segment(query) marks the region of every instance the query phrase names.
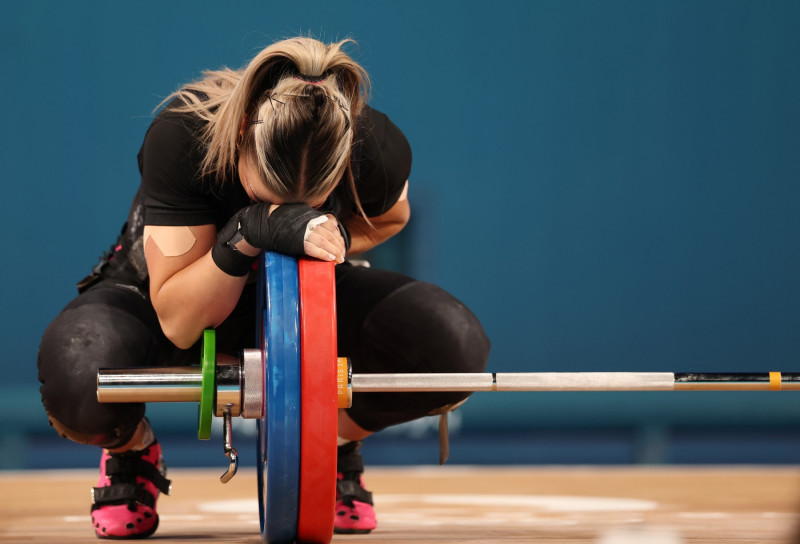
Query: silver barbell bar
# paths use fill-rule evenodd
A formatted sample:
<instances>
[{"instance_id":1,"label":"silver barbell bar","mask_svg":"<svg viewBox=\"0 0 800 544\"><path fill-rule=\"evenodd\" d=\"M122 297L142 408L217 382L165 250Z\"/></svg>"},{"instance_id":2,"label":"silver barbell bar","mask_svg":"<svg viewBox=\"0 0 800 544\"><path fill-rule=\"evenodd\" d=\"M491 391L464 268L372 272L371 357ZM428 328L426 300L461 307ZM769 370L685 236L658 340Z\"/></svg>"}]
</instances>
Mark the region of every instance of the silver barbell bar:
<instances>
[{"instance_id":1,"label":"silver barbell bar","mask_svg":"<svg viewBox=\"0 0 800 544\"><path fill-rule=\"evenodd\" d=\"M351 393L382 392L430 392L529 391L533 392L576 391L743 391L800 390L800 373L763 372L759 373L683 373L661 372L533 372L529 373L411 373L389 374L352 374L349 386ZM185 366L179 367L116 369L103 369L98 374L97 396L99 402L199 402L202 392L202 373L200 367ZM241 380L245 387L217 382L217 395L226 394L226 400L218 400L218 405L244 406L240 413L244 417L261 417L259 408L263 403L263 388L260 350L244 350L240 365ZM234 361L227 361L228 366L236 365Z\"/></svg>"}]
</instances>

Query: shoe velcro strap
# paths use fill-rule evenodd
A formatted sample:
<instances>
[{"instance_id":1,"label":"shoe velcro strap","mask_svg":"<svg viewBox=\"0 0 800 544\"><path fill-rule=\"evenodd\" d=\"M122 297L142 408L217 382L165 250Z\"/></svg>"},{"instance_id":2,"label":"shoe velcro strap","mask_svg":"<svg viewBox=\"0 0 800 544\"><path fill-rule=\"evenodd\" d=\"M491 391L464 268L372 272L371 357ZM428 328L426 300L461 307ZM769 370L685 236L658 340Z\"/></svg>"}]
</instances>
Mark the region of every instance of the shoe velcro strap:
<instances>
[{"instance_id":1,"label":"shoe velcro strap","mask_svg":"<svg viewBox=\"0 0 800 544\"><path fill-rule=\"evenodd\" d=\"M352 472L356 472L360 473L364 471L363 458L358 454L354 452L352 453L343 455L337 458L337 472L343 473Z\"/></svg>"},{"instance_id":2,"label":"shoe velcro strap","mask_svg":"<svg viewBox=\"0 0 800 544\"><path fill-rule=\"evenodd\" d=\"M106 505L115 505L136 502L154 508L156 503L155 499L152 494L145 489L142 485L129 483L121 483L103 487L97 487L93 488L93 509Z\"/></svg>"},{"instance_id":3,"label":"shoe velcro strap","mask_svg":"<svg viewBox=\"0 0 800 544\"><path fill-rule=\"evenodd\" d=\"M154 484L158 490L165 494L169 494L171 482L163 476L159 470L154 465L139 458L111 457L106 461L105 472L107 477L123 475L130 477L133 476L139 476L145 478Z\"/></svg>"},{"instance_id":4,"label":"shoe velcro strap","mask_svg":"<svg viewBox=\"0 0 800 544\"><path fill-rule=\"evenodd\" d=\"M341 500L347 503L351 503L353 499L373 506L372 493L364 489L357 481L349 480L337 480L337 491Z\"/></svg>"}]
</instances>

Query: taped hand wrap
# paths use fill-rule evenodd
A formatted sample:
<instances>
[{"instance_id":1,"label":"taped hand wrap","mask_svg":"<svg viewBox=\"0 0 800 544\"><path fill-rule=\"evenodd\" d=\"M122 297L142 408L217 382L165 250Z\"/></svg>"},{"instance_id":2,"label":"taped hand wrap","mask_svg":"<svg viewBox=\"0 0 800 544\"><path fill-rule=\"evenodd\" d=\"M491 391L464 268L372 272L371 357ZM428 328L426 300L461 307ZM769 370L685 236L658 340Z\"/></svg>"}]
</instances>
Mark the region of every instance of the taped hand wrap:
<instances>
[{"instance_id":1,"label":"taped hand wrap","mask_svg":"<svg viewBox=\"0 0 800 544\"><path fill-rule=\"evenodd\" d=\"M242 239L252 246L264 250L274 251L291 255L305 255L304 244L308 223L315 218L324 217L324 214L305 204L285 204L279 206L269 213L271 203L261 202L244 208L235 214L220 231L217 242L212 250L212 259L221 270L232 276L242 276L248 273L256 257L252 257L242 253L235 247Z\"/></svg>"}]
</instances>

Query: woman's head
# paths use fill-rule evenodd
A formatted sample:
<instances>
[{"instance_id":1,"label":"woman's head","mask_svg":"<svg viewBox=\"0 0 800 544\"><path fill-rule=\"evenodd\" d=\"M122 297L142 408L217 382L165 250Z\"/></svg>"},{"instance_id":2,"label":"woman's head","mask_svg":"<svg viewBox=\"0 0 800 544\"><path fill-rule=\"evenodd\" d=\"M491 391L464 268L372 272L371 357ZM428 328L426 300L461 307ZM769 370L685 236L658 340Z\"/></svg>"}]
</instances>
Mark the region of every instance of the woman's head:
<instances>
[{"instance_id":1,"label":"woman's head","mask_svg":"<svg viewBox=\"0 0 800 544\"><path fill-rule=\"evenodd\" d=\"M187 86L177 93L187 106L179 109L196 113L208 121L206 132L207 153L203 165L203 173L213 173L224 180L243 163L247 166L250 193L270 195L283 202L312 202L328 195L346 172L351 184L350 157L356 120L363 106L369 83L366 71L341 49L349 40L328 45L310 38L293 38L273 44L259 53L244 70L237 72L226 70L206 73L205 79Z\"/></svg>"}]
</instances>

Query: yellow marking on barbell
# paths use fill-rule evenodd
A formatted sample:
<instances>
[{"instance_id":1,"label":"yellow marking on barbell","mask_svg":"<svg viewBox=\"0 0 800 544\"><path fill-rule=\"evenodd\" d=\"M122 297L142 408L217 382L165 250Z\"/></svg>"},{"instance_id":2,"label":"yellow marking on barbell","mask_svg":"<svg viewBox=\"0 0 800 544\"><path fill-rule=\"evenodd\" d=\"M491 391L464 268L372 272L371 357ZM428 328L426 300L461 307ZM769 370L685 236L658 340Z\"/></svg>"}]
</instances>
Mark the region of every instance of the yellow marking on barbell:
<instances>
[{"instance_id":1,"label":"yellow marking on barbell","mask_svg":"<svg viewBox=\"0 0 800 544\"><path fill-rule=\"evenodd\" d=\"M781 372L769 372L770 380L770 390L782 390L782 383Z\"/></svg>"}]
</instances>

